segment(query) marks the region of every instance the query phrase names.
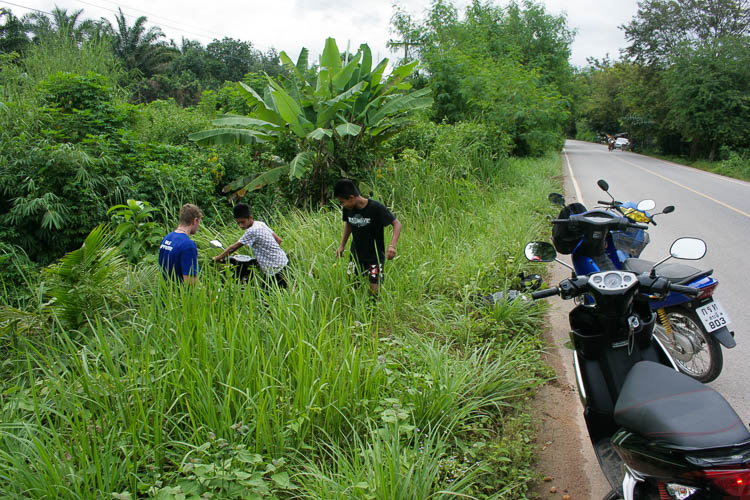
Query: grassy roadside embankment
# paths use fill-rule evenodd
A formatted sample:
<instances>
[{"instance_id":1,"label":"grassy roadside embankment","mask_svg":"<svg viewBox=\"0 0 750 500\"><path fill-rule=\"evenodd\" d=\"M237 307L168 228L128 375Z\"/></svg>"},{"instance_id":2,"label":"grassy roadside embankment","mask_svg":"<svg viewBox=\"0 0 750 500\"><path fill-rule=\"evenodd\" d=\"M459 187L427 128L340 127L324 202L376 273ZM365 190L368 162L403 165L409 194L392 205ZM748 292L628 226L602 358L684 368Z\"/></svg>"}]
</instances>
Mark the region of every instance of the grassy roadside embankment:
<instances>
[{"instance_id":1,"label":"grassy roadside embankment","mask_svg":"<svg viewBox=\"0 0 750 500\"><path fill-rule=\"evenodd\" d=\"M217 236L228 243L240 230L206 223L196 236L204 263L200 288L158 294L153 267L130 269L118 302L90 315L86 325L73 331L55 318L19 330L20 321L3 323L3 389L0 393L0 496L19 498L199 498L369 498L386 499L468 497L524 498L533 458L530 418L525 412L532 391L548 373L540 357L543 306L520 302L482 308L473 303L469 295L511 287L518 272L529 267L522 254L525 241L547 237L547 193L559 189L559 155L491 164L482 158L467 159L475 169L466 176L431 168L414 154L386 167L373 196L389 205L404 225L397 258L386 266L387 280L377 301L368 296L367 287L347 280L346 260L333 257L343 228L338 209L271 217L270 225L281 237L294 262L293 285L287 292L240 291L224 281L209 261L208 240Z\"/></svg>"}]
</instances>

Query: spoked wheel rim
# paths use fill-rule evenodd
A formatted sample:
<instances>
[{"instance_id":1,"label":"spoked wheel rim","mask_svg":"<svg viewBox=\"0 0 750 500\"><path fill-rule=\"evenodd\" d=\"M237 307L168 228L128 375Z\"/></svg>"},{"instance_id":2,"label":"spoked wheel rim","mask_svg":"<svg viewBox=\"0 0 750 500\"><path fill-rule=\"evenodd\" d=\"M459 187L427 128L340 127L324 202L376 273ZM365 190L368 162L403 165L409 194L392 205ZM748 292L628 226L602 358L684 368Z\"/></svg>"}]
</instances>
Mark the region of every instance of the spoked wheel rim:
<instances>
[{"instance_id":1,"label":"spoked wheel rim","mask_svg":"<svg viewBox=\"0 0 750 500\"><path fill-rule=\"evenodd\" d=\"M680 312L669 312L668 317L675 339L675 344L671 345L668 340L667 347L681 372L695 378L704 377L711 372L713 360L708 345L706 334L692 318ZM666 333L662 331L662 337L666 337ZM659 326L663 331L663 326Z\"/></svg>"}]
</instances>

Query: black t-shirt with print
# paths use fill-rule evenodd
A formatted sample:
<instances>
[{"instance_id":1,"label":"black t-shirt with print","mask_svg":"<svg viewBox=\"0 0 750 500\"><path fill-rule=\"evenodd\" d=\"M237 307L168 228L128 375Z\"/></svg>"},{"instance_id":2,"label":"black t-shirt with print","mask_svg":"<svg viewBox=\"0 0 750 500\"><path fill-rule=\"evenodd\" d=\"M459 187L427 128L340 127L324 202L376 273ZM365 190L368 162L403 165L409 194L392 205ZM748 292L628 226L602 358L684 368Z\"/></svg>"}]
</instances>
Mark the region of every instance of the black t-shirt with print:
<instances>
[{"instance_id":1,"label":"black t-shirt with print","mask_svg":"<svg viewBox=\"0 0 750 500\"><path fill-rule=\"evenodd\" d=\"M373 264L379 262L385 262L384 227L393 223L396 218L383 204L369 198L367 205L361 209L343 209L343 220L350 224L353 238L351 249L352 255L361 263Z\"/></svg>"}]
</instances>

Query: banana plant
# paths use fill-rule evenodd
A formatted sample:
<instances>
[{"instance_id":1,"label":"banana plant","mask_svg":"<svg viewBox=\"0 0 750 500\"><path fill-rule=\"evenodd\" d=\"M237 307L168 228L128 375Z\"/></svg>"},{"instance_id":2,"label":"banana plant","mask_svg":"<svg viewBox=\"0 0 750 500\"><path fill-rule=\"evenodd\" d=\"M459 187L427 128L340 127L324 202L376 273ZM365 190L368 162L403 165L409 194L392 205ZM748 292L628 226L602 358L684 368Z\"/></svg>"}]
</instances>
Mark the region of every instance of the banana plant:
<instances>
[{"instance_id":1,"label":"banana plant","mask_svg":"<svg viewBox=\"0 0 750 500\"><path fill-rule=\"evenodd\" d=\"M239 82L240 89L253 109L249 116L226 116L212 121L215 128L191 134L189 138L201 145L234 144L250 144L276 141L289 134L295 139L299 153L290 161L281 162L259 175L240 178L224 187L224 192L258 189L278 181L286 174L291 180L309 178L316 182L324 182L327 173L334 168L337 155L364 142L371 148L377 148L386 139L409 123L409 112L431 106L432 102L429 89L410 91L411 86L405 79L416 69L417 61L394 68L389 77L383 77L389 61L385 58L373 68L371 51L367 44L362 44L356 54L349 60L343 60L334 38L328 38L319 60L319 69L311 79L308 64L308 49L302 49L295 64L284 51L279 54L286 73L276 79L267 77L268 84L262 96L246 84ZM325 186L316 186L323 202Z\"/></svg>"}]
</instances>

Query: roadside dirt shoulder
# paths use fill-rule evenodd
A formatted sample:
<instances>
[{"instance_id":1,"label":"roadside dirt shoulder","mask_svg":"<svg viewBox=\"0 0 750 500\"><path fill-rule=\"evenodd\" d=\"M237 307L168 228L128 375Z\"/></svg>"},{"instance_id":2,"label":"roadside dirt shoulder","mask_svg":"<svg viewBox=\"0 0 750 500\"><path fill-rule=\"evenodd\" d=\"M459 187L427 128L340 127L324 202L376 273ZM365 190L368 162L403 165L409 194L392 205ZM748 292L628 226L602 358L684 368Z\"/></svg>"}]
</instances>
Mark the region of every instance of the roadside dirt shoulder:
<instances>
[{"instance_id":1,"label":"roadside dirt shoulder","mask_svg":"<svg viewBox=\"0 0 750 500\"><path fill-rule=\"evenodd\" d=\"M546 361L555 371L558 377L539 389L533 405L533 409L537 424L537 444L538 459L536 470L546 479L533 485L530 492L530 498L543 499L586 500L603 498L610 490L608 483L602 474L588 438L581 405L576 387L572 359L573 351L565 345L569 339L568 313L573 303L551 297L548 318L548 328L545 334L546 346ZM568 270L557 264L551 264L550 283L557 283L570 275Z\"/></svg>"}]
</instances>

